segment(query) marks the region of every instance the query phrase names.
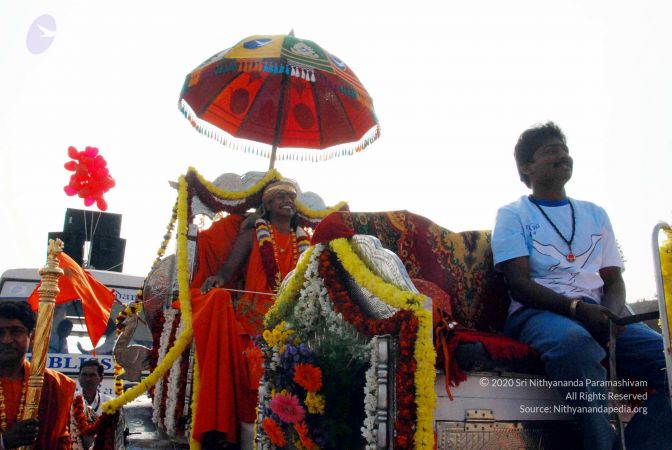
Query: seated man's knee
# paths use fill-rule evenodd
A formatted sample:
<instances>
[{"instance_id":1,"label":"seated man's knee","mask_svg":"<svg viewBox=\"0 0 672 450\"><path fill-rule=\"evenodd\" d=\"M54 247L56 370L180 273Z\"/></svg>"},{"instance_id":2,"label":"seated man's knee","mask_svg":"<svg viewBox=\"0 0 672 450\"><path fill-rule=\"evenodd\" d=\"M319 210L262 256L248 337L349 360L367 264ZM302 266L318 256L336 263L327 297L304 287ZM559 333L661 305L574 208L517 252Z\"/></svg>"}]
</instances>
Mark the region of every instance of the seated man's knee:
<instances>
[{"instance_id":1,"label":"seated man's knee","mask_svg":"<svg viewBox=\"0 0 672 450\"><path fill-rule=\"evenodd\" d=\"M575 361L578 363L598 363L606 357L606 352L602 346L598 343L586 329L580 326L569 327L557 334L555 342L543 356L546 359L562 359Z\"/></svg>"}]
</instances>

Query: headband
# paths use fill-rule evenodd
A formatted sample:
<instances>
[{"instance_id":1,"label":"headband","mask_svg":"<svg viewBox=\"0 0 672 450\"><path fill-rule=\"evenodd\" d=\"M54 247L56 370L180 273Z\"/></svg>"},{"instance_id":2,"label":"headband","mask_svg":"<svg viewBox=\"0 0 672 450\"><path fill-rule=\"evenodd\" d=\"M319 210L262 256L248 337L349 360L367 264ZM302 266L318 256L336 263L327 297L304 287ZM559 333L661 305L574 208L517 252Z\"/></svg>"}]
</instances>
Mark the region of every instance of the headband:
<instances>
[{"instance_id":1,"label":"headband","mask_svg":"<svg viewBox=\"0 0 672 450\"><path fill-rule=\"evenodd\" d=\"M262 202L269 200L274 197L276 193L281 192L288 192L296 195L297 193L296 189L292 183L287 181L278 181L278 182L268 185L265 189L262 196Z\"/></svg>"}]
</instances>

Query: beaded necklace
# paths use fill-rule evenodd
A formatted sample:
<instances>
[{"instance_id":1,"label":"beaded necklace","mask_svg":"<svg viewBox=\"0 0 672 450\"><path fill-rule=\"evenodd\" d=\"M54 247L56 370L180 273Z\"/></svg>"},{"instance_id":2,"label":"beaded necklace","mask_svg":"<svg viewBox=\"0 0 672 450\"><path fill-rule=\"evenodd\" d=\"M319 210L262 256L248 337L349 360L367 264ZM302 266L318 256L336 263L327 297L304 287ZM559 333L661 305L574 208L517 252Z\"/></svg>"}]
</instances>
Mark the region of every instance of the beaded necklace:
<instances>
[{"instance_id":1,"label":"beaded necklace","mask_svg":"<svg viewBox=\"0 0 672 450\"><path fill-rule=\"evenodd\" d=\"M567 240L554 223L539 204L534 200L530 198L531 202L538 208L541 213L550 224L555 231L563 241L567 244L569 251L566 256L566 260L572 264L575 260L575 256L572 250L572 243L574 239L575 235L575 211L572 202L568 200L571 212L572 226L571 237Z\"/></svg>"},{"instance_id":2,"label":"beaded necklace","mask_svg":"<svg viewBox=\"0 0 672 450\"><path fill-rule=\"evenodd\" d=\"M5 432L7 429L7 421L5 400L4 391L2 384L0 381L0 432ZM17 420L21 420L23 413L25 402L27 386L27 381L24 376L22 384L22 388L18 411L17 416Z\"/></svg>"}]
</instances>

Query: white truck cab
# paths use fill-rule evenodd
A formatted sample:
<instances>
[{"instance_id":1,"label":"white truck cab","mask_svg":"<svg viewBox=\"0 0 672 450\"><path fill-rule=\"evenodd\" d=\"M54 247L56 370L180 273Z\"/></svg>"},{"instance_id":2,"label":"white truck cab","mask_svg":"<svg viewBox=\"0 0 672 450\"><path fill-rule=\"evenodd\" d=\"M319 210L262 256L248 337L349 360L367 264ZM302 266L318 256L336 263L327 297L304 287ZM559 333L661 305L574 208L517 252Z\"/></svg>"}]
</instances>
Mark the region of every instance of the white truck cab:
<instances>
[{"instance_id":1,"label":"white truck cab","mask_svg":"<svg viewBox=\"0 0 672 450\"><path fill-rule=\"evenodd\" d=\"M91 358L92 345L87 333L81 301L77 300L57 306L54 312L47 367L65 374L77 381L80 366L83 361ZM106 333L101 338L96 349L96 357L105 366L105 376L101 392L113 396L114 359L112 354L113 346L116 336L114 323L119 312L128 304L137 299L137 293L143 282L143 277L108 271L87 270L92 276L109 288L114 290L116 295ZM0 279L0 302L13 301L26 301L39 282L40 277L36 268L7 269ZM59 324L66 319L72 323L72 330L63 345L59 346L57 331ZM136 343L151 346L152 339L147 327L138 327L134 339Z\"/></svg>"}]
</instances>

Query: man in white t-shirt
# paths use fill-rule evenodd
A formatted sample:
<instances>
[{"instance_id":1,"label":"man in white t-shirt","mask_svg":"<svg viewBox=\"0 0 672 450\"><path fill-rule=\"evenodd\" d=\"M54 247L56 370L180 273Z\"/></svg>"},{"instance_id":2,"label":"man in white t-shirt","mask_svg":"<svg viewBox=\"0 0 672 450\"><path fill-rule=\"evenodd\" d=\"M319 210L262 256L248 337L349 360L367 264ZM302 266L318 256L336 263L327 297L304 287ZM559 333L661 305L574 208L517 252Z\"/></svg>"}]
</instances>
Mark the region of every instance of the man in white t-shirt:
<instances>
[{"instance_id":1,"label":"man in white t-shirt","mask_svg":"<svg viewBox=\"0 0 672 450\"><path fill-rule=\"evenodd\" d=\"M601 362L607 354L603 346L608 341L609 319L623 315L625 300L625 286L621 274L624 266L607 213L595 204L566 196L565 185L572 177L573 165L563 132L552 121L526 130L519 138L514 154L521 180L532 190L531 194L499 209L492 238L495 267L506 279L512 301L504 333L528 344L539 352L550 380L570 381L570 387L559 388L561 395L570 406L580 407L578 417L583 429L584 448L593 450L618 448L616 435L606 413L608 392L599 382L606 379L606 371ZM672 441L672 413L666 393L662 337L641 323L624 327L619 335L616 346L618 375L639 381L656 390L644 404L647 412L638 414L630 421L625 433L628 449L651 448L662 449Z\"/></svg>"},{"instance_id":2,"label":"man in white t-shirt","mask_svg":"<svg viewBox=\"0 0 672 450\"><path fill-rule=\"evenodd\" d=\"M79 384L82 390L81 396L82 396L85 408L84 413L89 423L93 423L102 412L101 404L113 398L100 392L100 388L104 375L104 365L97 359L93 358L83 361L80 367L79 378ZM94 437L83 435L76 430L71 430L72 436L79 436L81 440L81 448L86 449L92 448L94 441ZM71 422L71 426L74 426L74 422ZM73 414L76 413L73 408Z\"/></svg>"}]
</instances>

